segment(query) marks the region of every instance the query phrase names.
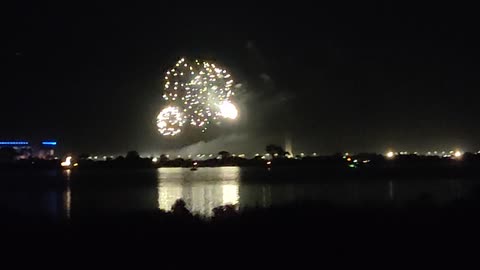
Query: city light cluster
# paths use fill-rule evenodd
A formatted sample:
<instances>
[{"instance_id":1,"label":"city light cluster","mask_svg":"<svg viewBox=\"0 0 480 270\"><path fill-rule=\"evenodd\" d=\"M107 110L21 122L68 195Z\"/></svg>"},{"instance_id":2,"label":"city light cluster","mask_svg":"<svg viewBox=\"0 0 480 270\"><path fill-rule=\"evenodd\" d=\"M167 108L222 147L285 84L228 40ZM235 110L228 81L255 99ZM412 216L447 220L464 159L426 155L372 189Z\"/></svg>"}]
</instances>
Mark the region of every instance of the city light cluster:
<instances>
[{"instance_id":1,"label":"city light cluster","mask_svg":"<svg viewBox=\"0 0 480 270\"><path fill-rule=\"evenodd\" d=\"M181 132L183 126L188 125L200 128L202 132L206 131L209 124L219 121L226 118L230 119L234 119L239 115L236 106L232 103L232 99L235 94L233 90L233 80L228 72L224 69L212 63L197 60L190 62L183 58L176 63L174 67L167 71L164 78L165 80L163 98L168 105L157 115L157 126L158 130L162 135L169 136L174 136Z\"/></svg>"},{"instance_id":2,"label":"city light cluster","mask_svg":"<svg viewBox=\"0 0 480 270\"><path fill-rule=\"evenodd\" d=\"M446 158L450 158L449 157L458 159L462 157L464 153L460 150L452 150L450 151L444 151L440 152L436 151L430 152L430 151L426 153L426 156L438 156ZM399 152L387 151L384 156L388 158L388 159L392 159L399 155L408 155L413 153L403 152L404 151ZM418 152L413 152L414 155L418 155Z\"/></svg>"}]
</instances>

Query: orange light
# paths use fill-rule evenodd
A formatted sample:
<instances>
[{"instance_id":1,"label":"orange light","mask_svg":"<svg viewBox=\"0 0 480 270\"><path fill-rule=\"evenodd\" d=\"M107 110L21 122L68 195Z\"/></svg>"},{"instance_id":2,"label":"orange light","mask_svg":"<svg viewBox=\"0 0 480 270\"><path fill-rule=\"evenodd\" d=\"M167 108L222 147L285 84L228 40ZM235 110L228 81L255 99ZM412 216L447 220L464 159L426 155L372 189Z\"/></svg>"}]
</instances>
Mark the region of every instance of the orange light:
<instances>
[{"instance_id":1,"label":"orange light","mask_svg":"<svg viewBox=\"0 0 480 270\"><path fill-rule=\"evenodd\" d=\"M67 167L71 166L71 161L72 157L70 156L66 157L66 158L64 162L61 162L61 166L63 167Z\"/></svg>"},{"instance_id":2,"label":"orange light","mask_svg":"<svg viewBox=\"0 0 480 270\"><path fill-rule=\"evenodd\" d=\"M347 159L347 161L351 162L349 161L353 160L349 157Z\"/></svg>"}]
</instances>

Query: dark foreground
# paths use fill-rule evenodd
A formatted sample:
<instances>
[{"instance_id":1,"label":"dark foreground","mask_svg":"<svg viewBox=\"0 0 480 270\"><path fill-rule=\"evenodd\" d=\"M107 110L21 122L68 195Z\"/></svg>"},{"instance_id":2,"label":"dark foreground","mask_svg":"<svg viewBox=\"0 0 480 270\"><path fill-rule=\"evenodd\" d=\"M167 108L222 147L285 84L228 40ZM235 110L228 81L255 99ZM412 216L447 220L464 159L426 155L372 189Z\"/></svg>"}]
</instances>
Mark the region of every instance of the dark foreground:
<instances>
[{"instance_id":1,"label":"dark foreground","mask_svg":"<svg viewBox=\"0 0 480 270\"><path fill-rule=\"evenodd\" d=\"M414 268L440 266L453 263L456 268L462 265L476 263L479 245L480 215L478 203L460 201L444 207L436 207L420 200L405 208L364 206L356 208L342 208L321 204L305 204L266 209L251 209L239 214L232 211L219 211L212 220L206 221L194 216L161 212L142 213L123 216L75 216L64 222L54 222L38 217L20 217L6 214L2 219L1 242L3 263L13 262L17 269L27 265L38 267L61 268L69 267L95 269L105 267L127 269L153 268L158 269L271 269L278 268L299 269L322 268L331 266L344 267L378 266L384 268L403 266Z\"/></svg>"}]
</instances>

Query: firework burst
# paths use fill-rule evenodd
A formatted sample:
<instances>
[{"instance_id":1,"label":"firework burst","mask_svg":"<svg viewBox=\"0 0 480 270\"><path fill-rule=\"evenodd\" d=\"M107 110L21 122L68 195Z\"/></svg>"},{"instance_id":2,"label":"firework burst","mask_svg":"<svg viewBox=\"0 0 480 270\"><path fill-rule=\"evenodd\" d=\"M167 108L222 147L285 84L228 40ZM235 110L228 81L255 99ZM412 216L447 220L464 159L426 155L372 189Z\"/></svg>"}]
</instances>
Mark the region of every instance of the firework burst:
<instances>
[{"instance_id":1,"label":"firework burst","mask_svg":"<svg viewBox=\"0 0 480 270\"><path fill-rule=\"evenodd\" d=\"M176 63L174 67L167 71L165 75L165 79L163 99L169 104L157 117L157 126L160 133L164 135L169 135L173 136L181 132L181 127L185 124L200 128L202 132L206 131L208 125L215 121L225 118L235 119L239 113L231 100L234 95L233 86L233 80L230 75L226 70L211 63L197 60L190 62L182 58Z\"/></svg>"},{"instance_id":2,"label":"firework burst","mask_svg":"<svg viewBox=\"0 0 480 270\"><path fill-rule=\"evenodd\" d=\"M157 127L159 131L162 135L169 136L174 136L181 132L181 128L184 124L184 120L182 114L177 107L171 106L165 108L161 111L157 117Z\"/></svg>"}]
</instances>

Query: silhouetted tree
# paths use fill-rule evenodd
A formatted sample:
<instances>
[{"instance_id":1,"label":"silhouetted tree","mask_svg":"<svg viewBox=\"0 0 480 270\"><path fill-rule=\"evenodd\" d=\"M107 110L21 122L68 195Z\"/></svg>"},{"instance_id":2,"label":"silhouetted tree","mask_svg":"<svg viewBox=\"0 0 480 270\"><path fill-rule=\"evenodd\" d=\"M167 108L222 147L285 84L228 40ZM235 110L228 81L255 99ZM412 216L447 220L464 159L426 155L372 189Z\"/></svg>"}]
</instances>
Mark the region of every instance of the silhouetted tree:
<instances>
[{"instance_id":1,"label":"silhouetted tree","mask_svg":"<svg viewBox=\"0 0 480 270\"><path fill-rule=\"evenodd\" d=\"M160 162L165 162L169 161L169 159L165 154L161 154L160 157Z\"/></svg>"},{"instance_id":2,"label":"silhouetted tree","mask_svg":"<svg viewBox=\"0 0 480 270\"><path fill-rule=\"evenodd\" d=\"M222 159L226 159L230 157L231 156L230 152L226 151L221 151L217 154L222 157L220 158Z\"/></svg>"},{"instance_id":3,"label":"silhouetted tree","mask_svg":"<svg viewBox=\"0 0 480 270\"><path fill-rule=\"evenodd\" d=\"M172 213L178 216L190 216L191 214L191 212L186 208L186 204L184 200L180 199L177 199L171 208Z\"/></svg>"},{"instance_id":4,"label":"silhouetted tree","mask_svg":"<svg viewBox=\"0 0 480 270\"><path fill-rule=\"evenodd\" d=\"M126 159L129 160L136 160L140 158L140 157L137 151L129 151L126 156Z\"/></svg>"},{"instance_id":5,"label":"silhouetted tree","mask_svg":"<svg viewBox=\"0 0 480 270\"><path fill-rule=\"evenodd\" d=\"M276 157L276 156L280 157L284 157L287 153L281 146L273 144L270 144L266 146L266 152L270 154L272 157Z\"/></svg>"}]
</instances>

